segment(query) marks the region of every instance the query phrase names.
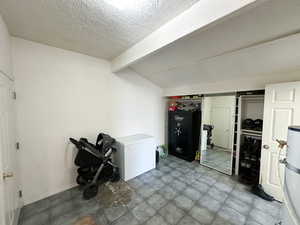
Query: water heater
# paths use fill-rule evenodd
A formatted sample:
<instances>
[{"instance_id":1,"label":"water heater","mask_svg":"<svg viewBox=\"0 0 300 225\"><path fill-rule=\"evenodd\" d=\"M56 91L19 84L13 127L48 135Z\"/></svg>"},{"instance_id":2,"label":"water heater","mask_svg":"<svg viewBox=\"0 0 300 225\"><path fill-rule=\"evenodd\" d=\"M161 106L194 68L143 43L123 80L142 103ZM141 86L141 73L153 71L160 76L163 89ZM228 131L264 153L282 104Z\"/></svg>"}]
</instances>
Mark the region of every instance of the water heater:
<instances>
[{"instance_id":1,"label":"water heater","mask_svg":"<svg viewBox=\"0 0 300 225\"><path fill-rule=\"evenodd\" d=\"M284 203L283 214L282 218L283 218L282 225L300 225L299 221L300 211L300 126L293 126L288 128L288 133L287 146L288 144L287 157L285 163L286 168L285 171L284 194L285 201Z\"/></svg>"}]
</instances>

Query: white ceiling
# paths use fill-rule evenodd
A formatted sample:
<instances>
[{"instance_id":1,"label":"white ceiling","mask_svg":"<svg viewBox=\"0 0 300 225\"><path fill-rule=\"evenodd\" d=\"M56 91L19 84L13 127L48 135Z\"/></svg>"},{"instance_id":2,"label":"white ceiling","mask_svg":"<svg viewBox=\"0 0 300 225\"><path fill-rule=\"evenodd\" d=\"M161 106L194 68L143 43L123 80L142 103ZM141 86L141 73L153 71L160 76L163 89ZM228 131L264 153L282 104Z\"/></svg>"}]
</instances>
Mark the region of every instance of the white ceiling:
<instances>
[{"instance_id":1,"label":"white ceiling","mask_svg":"<svg viewBox=\"0 0 300 225\"><path fill-rule=\"evenodd\" d=\"M131 65L131 68L144 77L161 87L169 89L198 84L209 84L253 77L267 76L271 74L300 68L300 0L262 0L263 3L247 9L221 22L194 32L162 48ZM119 4L115 5L111 2L119 2L124 0L0 0L0 12L8 26L11 34L15 36L61 48L70 50L101 58L112 59L144 38L170 20L189 8L196 3L202 3L202 1L196 0L126 0L132 8L122 9Z\"/></svg>"},{"instance_id":2,"label":"white ceiling","mask_svg":"<svg viewBox=\"0 0 300 225\"><path fill-rule=\"evenodd\" d=\"M224 22L204 31L197 31L179 40L132 65L132 69L158 85L165 88L173 88L185 85L190 85L198 83L209 83L225 81L248 77L254 77L268 75L276 72L300 68L300 35L291 35L300 32L300 0L270 0L238 16L229 19Z\"/></svg>"},{"instance_id":3,"label":"white ceiling","mask_svg":"<svg viewBox=\"0 0 300 225\"><path fill-rule=\"evenodd\" d=\"M132 8L123 9L119 7L115 7L112 2L119 2L124 0L22 0L0 0L0 12L8 26L10 33L15 36L53 46L82 53L93 56L108 59L113 58L151 33L165 23L190 7L200 0L127 0L128 4ZM123 4L115 4L118 6Z\"/></svg>"}]
</instances>

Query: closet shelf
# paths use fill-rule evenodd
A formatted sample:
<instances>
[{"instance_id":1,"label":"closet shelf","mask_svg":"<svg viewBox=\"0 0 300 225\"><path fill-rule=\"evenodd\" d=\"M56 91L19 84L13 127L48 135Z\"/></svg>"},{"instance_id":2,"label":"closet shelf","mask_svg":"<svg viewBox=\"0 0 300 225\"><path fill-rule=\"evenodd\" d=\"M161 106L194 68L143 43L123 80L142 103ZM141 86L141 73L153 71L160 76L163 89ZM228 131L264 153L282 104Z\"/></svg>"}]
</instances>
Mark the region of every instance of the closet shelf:
<instances>
[{"instance_id":1,"label":"closet shelf","mask_svg":"<svg viewBox=\"0 0 300 225\"><path fill-rule=\"evenodd\" d=\"M202 101L202 99L200 98L196 99L170 99L168 100L179 102L197 102L201 103Z\"/></svg>"},{"instance_id":2,"label":"closet shelf","mask_svg":"<svg viewBox=\"0 0 300 225\"><path fill-rule=\"evenodd\" d=\"M256 134L252 133L242 132L242 135L249 136L253 137L262 138L262 135L260 134Z\"/></svg>"},{"instance_id":3,"label":"closet shelf","mask_svg":"<svg viewBox=\"0 0 300 225\"><path fill-rule=\"evenodd\" d=\"M245 129L240 130L242 131L242 133L254 134L261 135L262 135L262 131L251 130Z\"/></svg>"}]
</instances>

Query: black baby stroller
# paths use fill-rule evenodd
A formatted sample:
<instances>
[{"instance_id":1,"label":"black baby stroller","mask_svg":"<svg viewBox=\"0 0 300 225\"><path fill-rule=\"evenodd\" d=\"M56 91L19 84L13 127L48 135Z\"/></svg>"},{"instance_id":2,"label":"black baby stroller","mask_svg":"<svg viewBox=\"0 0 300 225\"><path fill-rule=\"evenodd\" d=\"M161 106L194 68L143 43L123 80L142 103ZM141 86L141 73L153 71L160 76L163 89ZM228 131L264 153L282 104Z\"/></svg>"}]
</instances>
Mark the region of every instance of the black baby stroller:
<instances>
[{"instance_id":1,"label":"black baby stroller","mask_svg":"<svg viewBox=\"0 0 300 225\"><path fill-rule=\"evenodd\" d=\"M118 167L113 164L111 159L112 153L116 151L115 144L116 140L104 133L100 133L97 138L96 144L95 145L89 142L86 138L82 138L78 141L72 138L69 140L77 147L78 151L75 160L75 165L79 167L78 170L77 183L84 187L83 196L86 200L97 196L99 184L109 181L115 182L120 180L120 177Z\"/></svg>"}]
</instances>

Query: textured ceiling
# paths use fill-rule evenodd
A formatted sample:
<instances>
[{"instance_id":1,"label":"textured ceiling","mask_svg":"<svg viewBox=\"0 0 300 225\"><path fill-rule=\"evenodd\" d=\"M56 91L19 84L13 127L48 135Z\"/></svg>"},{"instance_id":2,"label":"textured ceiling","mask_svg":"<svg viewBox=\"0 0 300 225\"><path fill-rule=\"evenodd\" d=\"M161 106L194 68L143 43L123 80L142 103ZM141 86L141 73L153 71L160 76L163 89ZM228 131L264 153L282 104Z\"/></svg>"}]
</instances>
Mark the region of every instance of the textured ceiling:
<instances>
[{"instance_id":1,"label":"textured ceiling","mask_svg":"<svg viewBox=\"0 0 300 225\"><path fill-rule=\"evenodd\" d=\"M0 0L0 12L8 26L10 33L15 36L61 48L74 51L101 58L110 59L116 56L151 33L165 23L190 7L200 0L126 0L129 4L124 4L124 0Z\"/></svg>"},{"instance_id":2,"label":"textured ceiling","mask_svg":"<svg viewBox=\"0 0 300 225\"><path fill-rule=\"evenodd\" d=\"M300 0L270 0L238 16L232 18L207 30L194 33L183 38L160 50L154 54L139 61L135 64L131 66L133 70L160 86L166 88L174 88L182 86L203 83L210 83L219 82L254 76L267 75L274 72L281 71L290 70L294 68L300 68L300 35L295 38L288 39L284 41L276 42L276 39L300 32ZM270 44L261 44L270 41ZM248 48L251 46L257 46L253 48Z\"/></svg>"},{"instance_id":3,"label":"textured ceiling","mask_svg":"<svg viewBox=\"0 0 300 225\"><path fill-rule=\"evenodd\" d=\"M228 54L219 56L202 61L194 61L189 63L166 71L153 74L150 78L156 84L166 88L174 88L189 85L201 84L205 83L209 84L217 82L221 82L239 79L241 80L253 77L265 76L269 76L274 73L283 72L293 70L300 69L300 35L292 36L291 37L274 42L267 43L262 45Z\"/></svg>"}]
</instances>

